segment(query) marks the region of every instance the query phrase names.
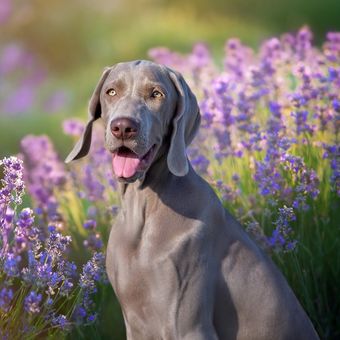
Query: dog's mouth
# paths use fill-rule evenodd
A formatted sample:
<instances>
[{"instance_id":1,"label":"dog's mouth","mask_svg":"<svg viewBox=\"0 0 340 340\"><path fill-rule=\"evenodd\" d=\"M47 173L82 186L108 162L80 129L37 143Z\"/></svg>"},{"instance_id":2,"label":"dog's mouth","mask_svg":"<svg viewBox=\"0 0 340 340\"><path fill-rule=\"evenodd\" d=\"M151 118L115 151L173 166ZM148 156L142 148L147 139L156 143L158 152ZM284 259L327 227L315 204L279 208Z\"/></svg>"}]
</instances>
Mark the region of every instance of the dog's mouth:
<instances>
[{"instance_id":1,"label":"dog's mouth","mask_svg":"<svg viewBox=\"0 0 340 340\"><path fill-rule=\"evenodd\" d=\"M152 162L156 147L154 144L142 157L139 156L134 152L126 146L122 146L116 149L112 154L112 159L113 171L116 177L124 179L128 179L135 176L137 172L142 172L146 170Z\"/></svg>"}]
</instances>

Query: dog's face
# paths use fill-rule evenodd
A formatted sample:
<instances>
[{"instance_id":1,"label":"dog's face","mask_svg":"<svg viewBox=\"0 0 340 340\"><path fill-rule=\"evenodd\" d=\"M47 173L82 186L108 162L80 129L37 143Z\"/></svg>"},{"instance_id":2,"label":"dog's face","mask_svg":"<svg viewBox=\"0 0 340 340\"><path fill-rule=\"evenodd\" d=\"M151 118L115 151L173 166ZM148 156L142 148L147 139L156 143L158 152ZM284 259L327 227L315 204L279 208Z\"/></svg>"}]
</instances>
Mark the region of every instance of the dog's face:
<instances>
[{"instance_id":1,"label":"dog's face","mask_svg":"<svg viewBox=\"0 0 340 340\"><path fill-rule=\"evenodd\" d=\"M199 126L200 117L196 99L181 76L168 68L148 61L137 61L133 62L121 63L105 70L94 92L89 105L90 120L81 138L66 160L67 162L81 157L87 154L90 146L92 123L101 116L105 125L105 141L107 149L112 153L112 165L115 176L121 181L132 182L139 178L143 177L157 156L166 137L170 137L170 144L167 156L168 166L171 172L178 176L184 176L188 171L188 166L185 151L186 146L191 142Z\"/></svg>"},{"instance_id":2,"label":"dog's face","mask_svg":"<svg viewBox=\"0 0 340 340\"><path fill-rule=\"evenodd\" d=\"M169 126L170 120L175 110L178 95L165 69L155 64L129 64L124 63L116 66L109 74L103 85L100 95L101 115L105 123L105 137L107 149L113 154L112 160L113 170L118 179L125 181L133 181L143 175L151 165L162 143Z\"/></svg>"}]
</instances>

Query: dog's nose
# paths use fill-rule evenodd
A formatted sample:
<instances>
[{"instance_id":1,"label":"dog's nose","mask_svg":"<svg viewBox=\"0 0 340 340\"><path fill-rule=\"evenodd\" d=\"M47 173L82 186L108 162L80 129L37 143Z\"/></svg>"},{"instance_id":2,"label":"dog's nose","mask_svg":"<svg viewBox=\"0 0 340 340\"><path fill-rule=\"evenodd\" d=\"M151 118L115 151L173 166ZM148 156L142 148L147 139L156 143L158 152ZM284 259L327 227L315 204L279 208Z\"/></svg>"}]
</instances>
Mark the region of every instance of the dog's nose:
<instances>
[{"instance_id":1,"label":"dog's nose","mask_svg":"<svg viewBox=\"0 0 340 340\"><path fill-rule=\"evenodd\" d=\"M139 123L136 121L132 119L128 118L117 118L112 121L110 125L111 131L114 137L118 139L129 139L134 137L138 134L139 130Z\"/></svg>"}]
</instances>

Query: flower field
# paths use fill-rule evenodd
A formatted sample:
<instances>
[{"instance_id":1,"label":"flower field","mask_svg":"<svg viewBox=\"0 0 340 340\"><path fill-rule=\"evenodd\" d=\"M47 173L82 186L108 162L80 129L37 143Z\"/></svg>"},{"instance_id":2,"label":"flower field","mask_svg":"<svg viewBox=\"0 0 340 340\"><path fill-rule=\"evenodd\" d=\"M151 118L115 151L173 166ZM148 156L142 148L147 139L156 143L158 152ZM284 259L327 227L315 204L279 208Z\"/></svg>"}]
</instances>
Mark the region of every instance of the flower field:
<instances>
[{"instance_id":1,"label":"flower field","mask_svg":"<svg viewBox=\"0 0 340 340\"><path fill-rule=\"evenodd\" d=\"M190 54L183 55L162 47L149 50L149 58L182 72L199 100L202 119L200 132L188 150L188 155L195 168L214 188L228 210L232 212L261 248L270 255L282 271L310 317L322 339L335 339L340 337L340 135L340 33L330 32L321 47L314 47L312 32L305 26L295 34L285 34L278 38L268 39L255 51L235 39L226 41L224 59L216 62L205 44L196 44ZM0 190L0 339L72 338L93 339L124 339L123 323L119 308L105 274L105 250L109 232L119 207L119 203L111 167L111 156L103 147L103 127L97 122L89 156L66 167L49 137L28 135L22 139L20 154L2 159L0 163L3 173ZM76 141L85 125L77 117L65 120L61 130Z\"/></svg>"}]
</instances>

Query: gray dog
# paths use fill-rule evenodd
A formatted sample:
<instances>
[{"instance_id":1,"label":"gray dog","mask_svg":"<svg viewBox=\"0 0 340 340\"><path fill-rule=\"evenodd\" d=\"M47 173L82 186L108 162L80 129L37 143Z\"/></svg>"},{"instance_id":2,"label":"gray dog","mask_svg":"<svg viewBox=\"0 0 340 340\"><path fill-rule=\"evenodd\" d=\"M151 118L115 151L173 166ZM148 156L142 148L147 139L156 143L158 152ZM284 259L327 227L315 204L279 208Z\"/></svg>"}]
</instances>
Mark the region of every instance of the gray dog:
<instances>
[{"instance_id":1,"label":"gray dog","mask_svg":"<svg viewBox=\"0 0 340 340\"><path fill-rule=\"evenodd\" d=\"M263 254L247 235L237 221L226 211L210 186L195 173L188 160L186 150L199 128L200 116L196 99L181 75L163 66L147 61L135 61L118 64L105 70L94 92L89 104L89 121L81 138L67 158L66 162L85 156L90 149L92 123L102 117L106 128L105 133L106 147L112 154L113 172L118 179L122 206L115 224L112 228L107 249L107 274L121 305L129 340L176 339L200 340L227 339L275 340L282 339L319 339L313 326L282 275L267 256Z\"/></svg>"}]
</instances>

